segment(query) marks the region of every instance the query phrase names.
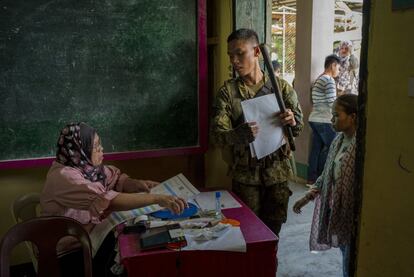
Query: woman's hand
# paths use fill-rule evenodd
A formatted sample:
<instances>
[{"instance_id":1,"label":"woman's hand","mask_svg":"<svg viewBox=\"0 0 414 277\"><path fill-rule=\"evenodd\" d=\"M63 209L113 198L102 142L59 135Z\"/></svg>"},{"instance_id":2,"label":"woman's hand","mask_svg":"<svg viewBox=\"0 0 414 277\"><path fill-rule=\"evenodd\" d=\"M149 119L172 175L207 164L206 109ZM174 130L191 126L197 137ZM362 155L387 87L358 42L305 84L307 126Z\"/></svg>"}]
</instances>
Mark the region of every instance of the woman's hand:
<instances>
[{"instance_id":1,"label":"woman's hand","mask_svg":"<svg viewBox=\"0 0 414 277\"><path fill-rule=\"evenodd\" d=\"M183 212L184 208L188 207L188 203L182 198L174 196L166 195L158 195L157 204L168 209L172 212L176 214L180 214Z\"/></svg>"},{"instance_id":2,"label":"woman's hand","mask_svg":"<svg viewBox=\"0 0 414 277\"><path fill-rule=\"evenodd\" d=\"M149 180L145 180L129 179L128 183L126 185L125 191L128 192L142 192L149 193L152 188L160 184L159 183L159 182Z\"/></svg>"},{"instance_id":3,"label":"woman's hand","mask_svg":"<svg viewBox=\"0 0 414 277\"><path fill-rule=\"evenodd\" d=\"M300 214L301 212L301 208L302 208L307 204L308 204L310 200L309 199L307 196L305 196L296 201L293 207L293 211L297 214Z\"/></svg>"},{"instance_id":4,"label":"woman's hand","mask_svg":"<svg viewBox=\"0 0 414 277\"><path fill-rule=\"evenodd\" d=\"M136 185L139 192L145 192L149 193L152 188L160 184L159 183L159 182L148 180L136 180Z\"/></svg>"},{"instance_id":5,"label":"woman's hand","mask_svg":"<svg viewBox=\"0 0 414 277\"><path fill-rule=\"evenodd\" d=\"M319 192L319 190L315 188L312 188L305 196L300 199L296 201L293 207L293 211L298 214L302 213L301 212L301 209L317 196Z\"/></svg>"}]
</instances>

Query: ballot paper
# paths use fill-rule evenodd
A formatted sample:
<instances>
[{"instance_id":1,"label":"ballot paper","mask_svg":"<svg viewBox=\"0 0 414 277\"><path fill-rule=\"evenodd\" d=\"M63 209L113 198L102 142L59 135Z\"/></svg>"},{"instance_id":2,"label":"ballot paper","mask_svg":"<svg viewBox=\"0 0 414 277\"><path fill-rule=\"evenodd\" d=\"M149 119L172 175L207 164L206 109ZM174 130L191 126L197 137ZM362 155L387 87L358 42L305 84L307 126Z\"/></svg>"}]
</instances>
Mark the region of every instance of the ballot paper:
<instances>
[{"instance_id":1,"label":"ballot paper","mask_svg":"<svg viewBox=\"0 0 414 277\"><path fill-rule=\"evenodd\" d=\"M212 192L202 192L193 197L193 202L197 205L200 210L204 211L215 210L216 206L216 200L215 196L216 192L214 191L210 191ZM240 203L227 191L223 190L220 190L221 197L220 198L220 203L221 209L237 208L241 207Z\"/></svg>"},{"instance_id":2,"label":"ballot paper","mask_svg":"<svg viewBox=\"0 0 414 277\"><path fill-rule=\"evenodd\" d=\"M260 159L272 153L278 149L284 144L286 143L283 134L282 126L275 114L280 111L276 98L274 94L269 94L267 95L247 100L241 102L241 104L246 122L256 122L259 127L259 132L255 139L250 145L250 149L253 157L255 156Z\"/></svg>"},{"instance_id":3,"label":"ballot paper","mask_svg":"<svg viewBox=\"0 0 414 277\"><path fill-rule=\"evenodd\" d=\"M163 208L155 204L149 206L125 211L113 212L104 220L93 228L90 235L92 246L92 254L94 256L107 235L113 228L119 224L142 215L151 213L163 209ZM163 182L151 190L151 193L155 194L172 195L181 197L185 199L191 198L200 193L186 178L182 173L181 173Z\"/></svg>"},{"instance_id":4,"label":"ballot paper","mask_svg":"<svg viewBox=\"0 0 414 277\"><path fill-rule=\"evenodd\" d=\"M188 199L200 193L186 178L183 174L180 173L174 177L163 182L159 185L153 188L152 187L151 193L154 194L172 195L181 197L187 200Z\"/></svg>"}]
</instances>

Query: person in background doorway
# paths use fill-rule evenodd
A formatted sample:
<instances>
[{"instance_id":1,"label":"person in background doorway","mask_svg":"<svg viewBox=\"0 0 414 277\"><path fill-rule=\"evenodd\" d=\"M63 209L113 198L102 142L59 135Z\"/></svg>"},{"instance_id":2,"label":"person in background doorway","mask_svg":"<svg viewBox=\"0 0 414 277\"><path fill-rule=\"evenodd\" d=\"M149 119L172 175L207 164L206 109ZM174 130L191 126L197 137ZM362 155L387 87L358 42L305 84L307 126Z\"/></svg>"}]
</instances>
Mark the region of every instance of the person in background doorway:
<instances>
[{"instance_id":1,"label":"person in background doorway","mask_svg":"<svg viewBox=\"0 0 414 277\"><path fill-rule=\"evenodd\" d=\"M228 164L233 183L233 190L259 217L275 234L279 234L282 224L286 222L288 202L291 192L288 186L288 178L293 175L289 160L290 152L287 144L265 157L259 160L251 155L249 144L254 141L260 129L256 122L245 122L241 105L241 101L273 93L268 75L261 70L259 63L260 50L257 33L249 29L237 29L227 39L230 62L238 74L237 78L226 81L217 94L213 108L211 135L213 142L217 145L222 147L225 160ZM303 117L296 93L290 85L284 80L276 77L284 101L287 109L284 113L275 114L275 119L280 121L282 125L292 125L293 136L298 136L303 128Z\"/></svg>"},{"instance_id":2,"label":"person in background doorway","mask_svg":"<svg viewBox=\"0 0 414 277\"><path fill-rule=\"evenodd\" d=\"M315 205L310 237L310 250L315 251L326 250L332 247L339 247L343 255L343 277L349 277L349 271L350 245L355 229L355 202L354 192L356 188L355 177L355 160L356 140L357 118L357 96L352 94L338 96L334 104L332 112L332 124L336 131L340 132L331 145L326 163L322 174L305 196L300 199L294 204L293 209L294 213L301 213L301 208L315 198Z\"/></svg>"},{"instance_id":3,"label":"person in background doorway","mask_svg":"<svg viewBox=\"0 0 414 277\"><path fill-rule=\"evenodd\" d=\"M311 149L308 160L308 183L313 184L320 175L324 167L329 147L332 141L335 137L336 133L332 127L331 120L331 113L332 105L336 98L335 77L338 76L340 63L339 58L335 55L330 55L326 57L324 66L325 68L324 72L319 76L312 87L311 98L313 106L308 120L312 131L312 138Z\"/></svg>"},{"instance_id":4,"label":"person in background doorway","mask_svg":"<svg viewBox=\"0 0 414 277\"><path fill-rule=\"evenodd\" d=\"M274 74L276 77L280 77L280 71L281 67L280 63L276 60L272 60L272 64L274 72Z\"/></svg>"},{"instance_id":5,"label":"person in background doorway","mask_svg":"<svg viewBox=\"0 0 414 277\"><path fill-rule=\"evenodd\" d=\"M280 76L281 74L281 64L276 60L272 60L272 64L275 76L281 78ZM294 84L295 82L295 78L293 78L292 83L292 87L295 88Z\"/></svg>"},{"instance_id":6,"label":"person in background doorway","mask_svg":"<svg viewBox=\"0 0 414 277\"><path fill-rule=\"evenodd\" d=\"M359 65L358 59L352 52L353 45L351 41L342 41L339 46L338 51L337 49L337 54L340 60L340 65L339 74L336 79L337 87L337 95L348 94L358 94L358 78L357 73Z\"/></svg>"}]
</instances>

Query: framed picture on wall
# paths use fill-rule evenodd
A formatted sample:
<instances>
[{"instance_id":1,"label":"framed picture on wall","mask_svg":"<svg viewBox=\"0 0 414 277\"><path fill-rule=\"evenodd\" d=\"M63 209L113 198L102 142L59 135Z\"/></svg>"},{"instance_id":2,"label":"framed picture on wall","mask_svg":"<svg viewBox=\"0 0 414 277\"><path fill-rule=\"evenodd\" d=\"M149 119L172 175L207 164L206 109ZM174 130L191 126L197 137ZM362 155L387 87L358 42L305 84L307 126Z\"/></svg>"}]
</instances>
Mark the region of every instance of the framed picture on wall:
<instances>
[{"instance_id":1,"label":"framed picture on wall","mask_svg":"<svg viewBox=\"0 0 414 277\"><path fill-rule=\"evenodd\" d=\"M414 0L392 0L392 10L398 10L405 9L414 8Z\"/></svg>"}]
</instances>

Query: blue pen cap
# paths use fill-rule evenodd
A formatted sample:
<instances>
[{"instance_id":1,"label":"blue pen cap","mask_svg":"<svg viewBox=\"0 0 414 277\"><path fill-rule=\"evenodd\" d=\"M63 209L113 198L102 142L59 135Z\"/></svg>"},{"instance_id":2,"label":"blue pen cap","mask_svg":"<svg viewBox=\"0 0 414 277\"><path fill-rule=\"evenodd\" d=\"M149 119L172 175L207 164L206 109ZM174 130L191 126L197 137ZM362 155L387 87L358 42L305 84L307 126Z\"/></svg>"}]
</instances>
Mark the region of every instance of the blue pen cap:
<instances>
[{"instance_id":1,"label":"blue pen cap","mask_svg":"<svg viewBox=\"0 0 414 277\"><path fill-rule=\"evenodd\" d=\"M221 196L221 192L220 191L216 191L215 193L215 197L218 198L222 197Z\"/></svg>"}]
</instances>

